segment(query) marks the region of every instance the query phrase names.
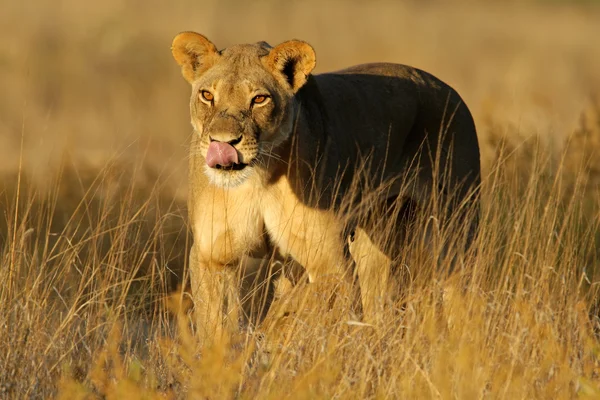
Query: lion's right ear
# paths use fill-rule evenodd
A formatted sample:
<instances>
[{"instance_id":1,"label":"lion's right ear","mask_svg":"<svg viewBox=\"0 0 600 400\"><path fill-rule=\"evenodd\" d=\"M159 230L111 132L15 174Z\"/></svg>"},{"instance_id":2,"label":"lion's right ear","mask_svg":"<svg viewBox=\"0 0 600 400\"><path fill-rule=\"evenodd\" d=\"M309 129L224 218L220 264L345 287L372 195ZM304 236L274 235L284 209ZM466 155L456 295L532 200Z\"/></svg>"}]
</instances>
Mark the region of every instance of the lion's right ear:
<instances>
[{"instance_id":1,"label":"lion's right ear","mask_svg":"<svg viewBox=\"0 0 600 400\"><path fill-rule=\"evenodd\" d=\"M182 73L185 79L191 84L205 71L212 66L219 56L216 46L204 36L194 32L182 32L174 38L171 49L173 56L182 69Z\"/></svg>"},{"instance_id":2,"label":"lion's right ear","mask_svg":"<svg viewBox=\"0 0 600 400\"><path fill-rule=\"evenodd\" d=\"M271 49L266 61L268 67L282 83L289 85L293 92L297 92L307 81L309 76L316 64L316 57L314 49L307 42L296 40L291 40L280 44Z\"/></svg>"}]
</instances>

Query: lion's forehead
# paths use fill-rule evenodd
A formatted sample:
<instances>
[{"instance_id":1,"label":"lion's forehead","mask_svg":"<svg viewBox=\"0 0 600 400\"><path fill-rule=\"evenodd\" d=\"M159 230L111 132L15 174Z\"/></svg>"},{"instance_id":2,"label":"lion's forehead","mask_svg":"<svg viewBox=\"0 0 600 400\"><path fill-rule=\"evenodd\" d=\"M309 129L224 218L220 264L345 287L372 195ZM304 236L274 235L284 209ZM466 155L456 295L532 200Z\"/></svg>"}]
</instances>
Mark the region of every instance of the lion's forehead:
<instances>
[{"instance_id":1,"label":"lion's forehead","mask_svg":"<svg viewBox=\"0 0 600 400\"><path fill-rule=\"evenodd\" d=\"M249 93L253 93L258 90L264 89L268 84L264 78L258 75L254 76L246 76L243 74L229 74L218 77L213 86L220 93L226 93L233 94L238 92Z\"/></svg>"},{"instance_id":2,"label":"lion's forehead","mask_svg":"<svg viewBox=\"0 0 600 400\"><path fill-rule=\"evenodd\" d=\"M217 91L221 95L228 95L241 94L246 95L263 90L269 91L276 90L277 82L273 76L260 64L245 64L237 62L234 60L224 60L214 66L197 81L198 89L212 89Z\"/></svg>"},{"instance_id":3,"label":"lion's forehead","mask_svg":"<svg viewBox=\"0 0 600 400\"><path fill-rule=\"evenodd\" d=\"M266 91L270 92L271 84L265 79L261 79L258 75L253 78L252 76L245 76L243 74L227 72L222 74L217 74L213 77L207 77L207 79L199 83L198 90L203 89L207 89L213 92L218 98L217 104L222 104L224 103L231 104L239 103L245 105L249 102L250 97L260 92Z\"/></svg>"},{"instance_id":4,"label":"lion's forehead","mask_svg":"<svg viewBox=\"0 0 600 400\"><path fill-rule=\"evenodd\" d=\"M271 72L266 69L261 58L269 54L270 46L264 42L254 44L244 44L231 46L220 51L220 56L217 62L204 73L195 83L196 89L212 89L217 91L221 94L241 94L246 95L251 94L257 91L265 90L269 92L275 90L279 90L277 81Z\"/></svg>"},{"instance_id":5,"label":"lion's forehead","mask_svg":"<svg viewBox=\"0 0 600 400\"><path fill-rule=\"evenodd\" d=\"M250 59L259 59L264 56L268 55L271 47L268 43L264 42L260 42L253 44L237 44L224 49L219 52L224 58L233 57L244 57Z\"/></svg>"}]
</instances>

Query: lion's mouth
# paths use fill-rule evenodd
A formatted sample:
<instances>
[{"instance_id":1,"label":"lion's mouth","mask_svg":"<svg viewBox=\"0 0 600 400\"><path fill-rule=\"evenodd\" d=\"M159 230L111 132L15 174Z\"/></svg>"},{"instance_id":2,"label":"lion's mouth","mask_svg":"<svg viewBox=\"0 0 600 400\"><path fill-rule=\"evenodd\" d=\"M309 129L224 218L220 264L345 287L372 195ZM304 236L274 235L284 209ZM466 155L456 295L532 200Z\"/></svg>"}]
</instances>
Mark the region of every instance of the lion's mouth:
<instances>
[{"instance_id":1,"label":"lion's mouth","mask_svg":"<svg viewBox=\"0 0 600 400\"><path fill-rule=\"evenodd\" d=\"M248 164L240 163L235 163L225 166L219 164L215 165L215 167L214 168L225 171L240 171L244 169L248 166Z\"/></svg>"},{"instance_id":2,"label":"lion's mouth","mask_svg":"<svg viewBox=\"0 0 600 400\"><path fill-rule=\"evenodd\" d=\"M212 141L207 149L206 160L208 167L224 171L240 171L246 168L250 164L241 162L237 149L229 143L224 142Z\"/></svg>"}]
</instances>

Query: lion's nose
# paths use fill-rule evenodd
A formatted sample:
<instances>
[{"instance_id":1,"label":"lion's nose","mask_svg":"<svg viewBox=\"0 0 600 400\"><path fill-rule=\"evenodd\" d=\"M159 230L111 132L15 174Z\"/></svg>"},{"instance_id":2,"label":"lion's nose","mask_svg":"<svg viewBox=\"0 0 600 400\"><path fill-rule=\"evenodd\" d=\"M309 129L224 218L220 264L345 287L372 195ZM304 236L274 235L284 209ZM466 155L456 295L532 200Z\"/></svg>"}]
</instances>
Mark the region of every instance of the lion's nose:
<instances>
[{"instance_id":1,"label":"lion's nose","mask_svg":"<svg viewBox=\"0 0 600 400\"><path fill-rule=\"evenodd\" d=\"M241 142L242 138L242 134L238 137L234 137L233 138L231 134L212 134L214 135L209 135L210 142L218 142L227 143L233 146Z\"/></svg>"}]
</instances>

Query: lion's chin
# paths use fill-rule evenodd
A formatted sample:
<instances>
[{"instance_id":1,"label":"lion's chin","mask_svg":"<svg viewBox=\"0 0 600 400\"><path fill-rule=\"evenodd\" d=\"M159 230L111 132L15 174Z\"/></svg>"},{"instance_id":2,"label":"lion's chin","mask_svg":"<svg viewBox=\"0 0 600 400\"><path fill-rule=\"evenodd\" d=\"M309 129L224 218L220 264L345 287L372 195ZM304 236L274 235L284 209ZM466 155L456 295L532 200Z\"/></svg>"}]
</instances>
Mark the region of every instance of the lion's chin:
<instances>
[{"instance_id":1,"label":"lion's chin","mask_svg":"<svg viewBox=\"0 0 600 400\"><path fill-rule=\"evenodd\" d=\"M224 188L234 188L239 186L246 182L253 174L253 167L249 165L246 165L242 168L234 168L230 169L222 168L212 168L205 164L205 173L213 185Z\"/></svg>"}]
</instances>

